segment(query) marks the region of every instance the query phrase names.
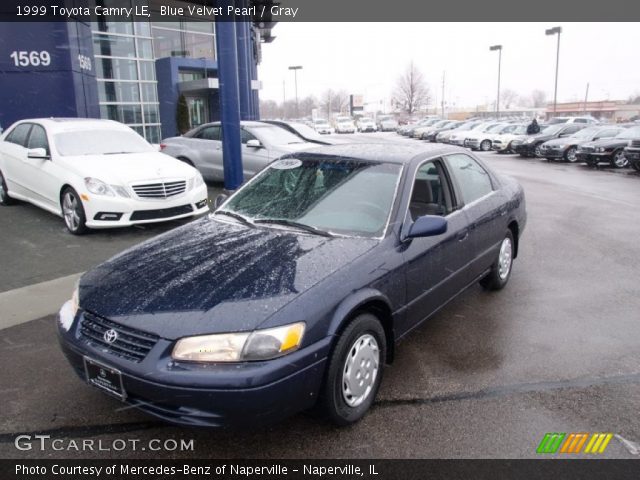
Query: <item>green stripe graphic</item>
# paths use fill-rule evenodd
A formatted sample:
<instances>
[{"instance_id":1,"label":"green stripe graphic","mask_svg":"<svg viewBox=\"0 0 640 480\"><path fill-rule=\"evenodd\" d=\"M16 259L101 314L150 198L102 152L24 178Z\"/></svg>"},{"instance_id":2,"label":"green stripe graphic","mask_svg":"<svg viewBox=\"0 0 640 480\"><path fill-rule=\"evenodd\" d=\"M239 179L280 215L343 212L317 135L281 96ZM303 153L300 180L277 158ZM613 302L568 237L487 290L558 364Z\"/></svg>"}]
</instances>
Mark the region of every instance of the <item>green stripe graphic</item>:
<instances>
[{"instance_id":1,"label":"green stripe graphic","mask_svg":"<svg viewBox=\"0 0 640 480\"><path fill-rule=\"evenodd\" d=\"M562 442L567 433L546 433L539 445L536 451L539 454L551 454L556 453Z\"/></svg>"}]
</instances>

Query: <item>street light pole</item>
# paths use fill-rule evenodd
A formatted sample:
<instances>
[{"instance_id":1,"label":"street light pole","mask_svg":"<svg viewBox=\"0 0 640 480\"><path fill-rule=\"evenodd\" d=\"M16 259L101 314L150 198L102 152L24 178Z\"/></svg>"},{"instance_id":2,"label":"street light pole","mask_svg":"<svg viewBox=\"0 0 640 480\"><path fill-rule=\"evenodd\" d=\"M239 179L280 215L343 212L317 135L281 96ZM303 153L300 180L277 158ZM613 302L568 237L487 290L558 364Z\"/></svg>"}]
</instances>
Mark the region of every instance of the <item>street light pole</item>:
<instances>
[{"instance_id":1,"label":"street light pole","mask_svg":"<svg viewBox=\"0 0 640 480\"><path fill-rule=\"evenodd\" d=\"M501 59L502 45L496 45L488 47L490 51L499 51L498 74L497 94L496 105L496 117L499 118L500 112L500 108L499 104L500 100L500 88L501 66Z\"/></svg>"},{"instance_id":2,"label":"street light pole","mask_svg":"<svg viewBox=\"0 0 640 480\"><path fill-rule=\"evenodd\" d=\"M555 77L554 98L554 106L553 111L555 115L557 108L557 94L558 76L559 64L560 42L560 37L562 29L559 25L558 27L554 27L550 29L545 30L545 34L549 36L549 35L553 35L557 34L557 47L556 66Z\"/></svg>"},{"instance_id":3,"label":"street light pole","mask_svg":"<svg viewBox=\"0 0 640 480\"><path fill-rule=\"evenodd\" d=\"M299 118L299 107L298 100L297 79L297 71L303 68L304 67L297 65L299 66L289 66L288 69L294 71L295 94L296 110L296 117Z\"/></svg>"}]
</instances>

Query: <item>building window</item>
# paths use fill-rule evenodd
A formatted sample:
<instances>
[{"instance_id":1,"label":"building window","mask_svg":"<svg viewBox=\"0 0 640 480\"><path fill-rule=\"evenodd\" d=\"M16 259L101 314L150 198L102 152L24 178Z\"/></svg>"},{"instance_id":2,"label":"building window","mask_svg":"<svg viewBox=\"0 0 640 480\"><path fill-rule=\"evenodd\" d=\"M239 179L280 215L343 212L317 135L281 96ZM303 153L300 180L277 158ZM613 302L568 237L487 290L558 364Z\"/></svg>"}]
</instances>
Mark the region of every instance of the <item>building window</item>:
<instances>
[{"instance_id":1,"label":"building window","mask_svg":"<svg viewBox=\"0 0 640 480\"><path fill-rule=\"evenodd\" d=\"M160 143L160 122L151 25L147 22L125 22L102 17L93 19L92 26L96 74L101 117L117 121L128 125L151 143ZM108 7L134 7L140 0L95 0L95 4Z\"/></svg>"}]
</instances>

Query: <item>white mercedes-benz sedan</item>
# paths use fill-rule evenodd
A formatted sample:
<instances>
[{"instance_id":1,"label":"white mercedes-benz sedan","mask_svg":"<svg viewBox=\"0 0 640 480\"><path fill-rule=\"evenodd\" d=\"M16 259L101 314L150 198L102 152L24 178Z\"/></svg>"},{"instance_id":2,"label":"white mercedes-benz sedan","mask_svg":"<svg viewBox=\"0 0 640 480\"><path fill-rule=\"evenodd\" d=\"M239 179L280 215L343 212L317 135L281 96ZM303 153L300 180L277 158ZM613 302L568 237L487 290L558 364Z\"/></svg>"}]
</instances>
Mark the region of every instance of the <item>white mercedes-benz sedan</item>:
<instances>
[{"instance_id":1,"label":"white mercedes-benz sedan","mask_svg":"<svg viewBox=\"0 0 640 480\"><path fill-rule=\"evenodd\" d=\"M9 205L13 199L26 201L62 217L69 231L74 234L82 234L89 228L109 228L172 220L201 214L208 211L207 188L200 173L194 168L158 151L132 129L118 122L108 120L51 118L18 121L0 136L0 204Z\"/></svg>"}]
</instances>

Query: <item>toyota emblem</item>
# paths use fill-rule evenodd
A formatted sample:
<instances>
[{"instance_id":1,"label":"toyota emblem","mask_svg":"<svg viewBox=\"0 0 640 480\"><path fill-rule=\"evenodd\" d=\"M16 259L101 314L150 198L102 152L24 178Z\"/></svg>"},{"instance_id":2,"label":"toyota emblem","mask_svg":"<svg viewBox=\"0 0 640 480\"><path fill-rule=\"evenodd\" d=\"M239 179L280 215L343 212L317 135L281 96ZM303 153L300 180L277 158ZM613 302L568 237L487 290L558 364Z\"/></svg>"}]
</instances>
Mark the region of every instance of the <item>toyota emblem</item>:
<instances>
[{"instance_id":1,"label":"toyota emblem","mask_svg":"<svg viewBox=\"0 0 640 480\"><path fill-rule=\"evenodd\" d=\"M105 341L109 344L113 344L117 339L118 337L118 333L117 331L113 329L109 329L104 333L103 337Z\"/></svg>"}]
</instances>

